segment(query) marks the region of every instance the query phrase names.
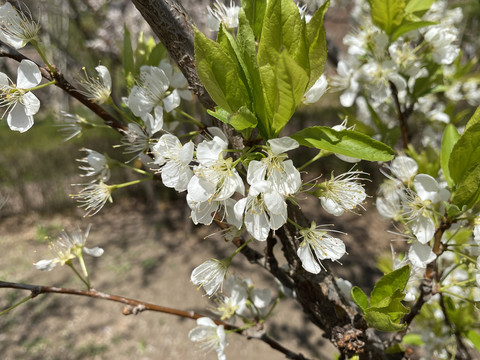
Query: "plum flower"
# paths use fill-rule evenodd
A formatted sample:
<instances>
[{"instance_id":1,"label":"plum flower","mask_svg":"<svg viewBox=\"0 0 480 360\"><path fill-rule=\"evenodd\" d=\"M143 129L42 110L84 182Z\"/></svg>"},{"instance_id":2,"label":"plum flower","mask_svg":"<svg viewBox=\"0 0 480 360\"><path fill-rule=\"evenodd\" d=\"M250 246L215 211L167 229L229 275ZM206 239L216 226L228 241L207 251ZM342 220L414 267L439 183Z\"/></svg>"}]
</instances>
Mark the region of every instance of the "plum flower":
<instances>
[{"instance_id":1,"label":"plum flower","mask_svg":"<svg viewBox=\"0 0 480 360\"><path fill-rule=\"evenodd\" d=\"M227 28L232 29L238 27L238 18L240 7L234 5L232 0L230 0L230 4L228 7L224 4L219 1L220 0L215 0L213 7L207 6L208 16L208 21L207 21L209 29L213 31L217 31L219 29L220 23L224 23Z\"/></svg>"},{"instance_id":2,"label":"plum flower","mask_svg":"<svg viewBox=\"0 0 480 360\"><path fill-rule=\"evenodd\" d=\"M418 174L415 177L413 182L417 193L415 194L410 191L405 193L403 202L405 203L405 213L412 231L420 243L425 244L431 240L435 232L435 225L433 220L431 217L431 211L430 207L432 203L447 201L450 196L449 191L439 185L435 179L429 175L425 174Z\"/></svg>"},{"instance_id":3,"label":"plum flower","mask_svg":"<svg viewBox=\"0 0 480 360\"><path fill-rule=\"evenodd\" d=\"M224 201L230 198L236 192L244 195L244 183L234 166L232 158L225 159L223 155L228 146L228 141L225 135L217 128L210 128L209 130L214 136L212 140L208 141L204 141L197 146L196 157L199 165L194 168L194 174L188 185L188 192L191 200L195 202L216 201Z\"/></svg>"},{"instance_id":4,"label":"plum flower","mask_svg":"<svg viewBox=\"0 0 480 360\"><path fill-rule=\"evenodd\" d=\"M221 320L225 320L233 318L236 314L240 314L247 310L248 291L248 287L245 281L242 280L233 275L226 278L224 292L230 296L224 294L218 295L215 301L217 305L216 308L216 312L221 315Z\"/></svg>"},{"instance_id":5,"label":"plum flower","mask_svg":"<svg viewBox=\"0 0 480 360\"><path fill-rule=\"evenodd\" d=\"M194 144L189 142L182 146L181 142L176 136L169 134L164 134L152 148L155 159L155 164L162 166L159 171L161 174L162 180L165 186L172 188L180 192L185 191L189 182L193 175L193 173L189 166L190 162L192 161L194 149Z\"/></svg>"},{"instance_id":6,"label":"plum flower","mask_svg":"<svg viewBox=\"0 0 480 360\"><path fill-rule=\"evenodd\" d=\"M207 352L208 352L214 349L217 353L218 360L226 360L225 351L225 347L228 345L226 341L226 336L223 325L216 325L214 321L206 317L197 319L197 327L193 329L189 332L188 336L191 341L199 344L201 350Z\"/></svg>"},{"instance_id":7,"label":"plum flower","mask_svg":"<svg viewBox=\"0 0 480 360\"><path fill-rule=\"evenodd\" d=\"M87 172L81 176L94 176L98 179L103 181L107 181L110 177L110 169L107 158L102 154L90 149L84 148L80 150L87 152L87 156L81 159L77 159L77 161L87 164L78 168L85 171Z\"/></svg>"},{"instance_id":8,"label":"plum flower","mask_svg":"<svg viewBox=\"0 0 480 360\"><path fill-rule=\"evenodd\" d=\"M321 260L330 259L335 262L344 255L346 251L343 241L328 234L326 230L321 230L317 228L315 222L312 222L311 227L299 231L304 240L300 243L297 254L301 261L304 269L311 273L317 274L322 270Z\"/></svg>"},{"instance_id":9,"label":"plum flower","mask_svg":"<svg viewBox=\"0 0 480 360\"><path fill-rule=\"evenodd\" d=\"M283 195L278 192L270 182L264 180L260 180L252 184L249 190L248 196L240 200L235 204L234 209L237 218L243 218L246 230L257 240L262 241L266 240L271 229L276 230L285 224L287 220L287 205Z\"/></svg>"},{"instance_id":10,"label":"plum flower","mask_svg":"<svg viewBox=\"0 0 480 360\"><path fill-rule=\"evenodd\" d=\"M151 112L155 107L159 107L163 112L163 107L168 113L180 105L180 98L177 91L175 90L169 94L167 91L170 85L169 80L164 71L160 67L146 66L142 66L140 69L140 75L136 85L133 86L128 98L128 105L134 115L142 117Z\"/></svg>"},{"instance_id":11,"label":"plum flower","mask_svg":"<svg viewBox=\"0 0 480 360\"><path fill-rule=\"evenodd\" d=\"M13 83L6 74L0 72L0 107L6 106L7 122L11 130L25 132L33 126L33 115L38 112L40 105L40 101L30 90L38 85L41 81L42 77L41 73L36 64L29 60L22 60L19 65L17 79L17 84Z\"/></svg>"},{"instance_id":12,"label":"plum flower","mask_svg":"<svg viewBox=\"0 0 480 360\"><path fill-rule=\"evenodd\" d=\"M40 27L39 23L33 20L29 10L25 12L19 11L8 2L0 6L0 40L5 42L16 49L19 49L23 47L29 42L34 41L38 38L38 34Z\"/></svg>"},{"instance_id":13,"label":"plum flower","mask_svg":"<svg viewBox=\"0 0 480 360\"><path fill-rule=\"evenodd\" d=\"M266 180L271 184L273 190L285 196L289 196L295 194L299 189L301 185L301 179L300 174L293 164L292 160L287 160L288 156L284 152L297 148L299 145L297 141L289 137L281 137L283 138L272 139L267 142L269 146L267 150L267 156L260 161L252 160L249 164L247 174L247 182L251 185Z\"/></svg>"},{"instance_id":14,"label":"plum flower","mask_svg":"<svg viewBox=\"0 0 480 360\"><path fill-rule=\"evenodd\" d=\"M332 176L330 180L318 185L319 189L314 193L320 198L322 206L327 212L335 216L340 216L346 211L351 211L361 204L367 196L362 184L357 181L364 179L360 176L367 173L360 171L350 171L334 177Z\"/></svg>"},{"instance_id":15,"label":"plum flower","mask_svg":"<svg viewBox=\"0 0 480 360\"><path fill-rule=\"evenodd\" d=\"M98 73L98 77L93 77L89 76L84 67L85 77L79 80L80 84L84 89L84 91L78 91L85 96L90 100L95 103L102 104L106 102L110 97L112 84L111 76L108 69L104 65L100 65L94 68Z\"/></svg>"},{"instance_id":16,"label":"plum flower","mask_svg":"<svg viewBox=\"0 0 480 360\"><path fill-rule=\"evenodd\" d=\"M81 204L80 207L84 207L86 212L85 216L92 216L99 212L103 207L107 201L113 202L111 195L113 187L107 185L101 181L97 183L92 183L87 185L77 194L69 195L76 200Z\"/></svg>"},{"instance_id":17,"label":"plum flower","mask_svg":"<svg viewBox=\"0 0 480 360\"><path fill-rule=\"evenodd\" d=\"M77 257L82 261L82 252L95 257L98 257L102 255L104 251L102 248L96 247L91 249L86 247L85 245L90 229L89 225L84 233L78 228L70 233L63 231L59 234L58 239L54 242L50 243L49 248L55 257L52 259L47 259L41 260L34 264L35 267L40 270L49 271L53 269L56 265L64 265L70 261Z\"/></svg>"},{"instance_id":18,"label":"plum flower","mask_svg":"<svg viewBox=\"0 0 480 360\"><path fill-rule=\"evenodd\" d=\"M228 267L231 261L231 258L227 258L223 260L212 259L208 260L197 267L192 271L191 276L191 280L194 284L204 288L207 296L211 296L215 294L221 287L227 273Z\"/></svg>"}]
</instances>

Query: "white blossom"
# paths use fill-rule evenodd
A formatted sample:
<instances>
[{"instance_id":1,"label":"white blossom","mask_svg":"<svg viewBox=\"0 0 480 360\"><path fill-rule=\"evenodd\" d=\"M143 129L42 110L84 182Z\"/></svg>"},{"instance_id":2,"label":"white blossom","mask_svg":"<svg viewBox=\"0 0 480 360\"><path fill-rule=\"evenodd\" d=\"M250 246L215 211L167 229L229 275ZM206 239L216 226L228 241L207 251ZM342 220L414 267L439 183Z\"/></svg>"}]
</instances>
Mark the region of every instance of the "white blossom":
<instances>
[{"instance_id":1,"label":"white blossom","mask_svg":"<svg viewBox=\"0 0 480 360\"><path fill-rule=\"evenodd\" d=\"M223 325L216 325L214 321L206 317L197 319L197 327L193 329L189 332L188 336L191 341L199 344L201 350L207 352L208 352L214 349L217 353L218 360L226 360L225 351L226 346L228 345L226 341L226 336Z\"/></svg>"},{"instance_id":2,"label":"white blossom","mask_svg":"<svg viewBox=\"0 0 480 360\"><path fill-rule=\"evenodd\" d=\"M221 131L217 131L210 127L209 131L216 132L212 140L201 142L197 147L196 158L199 164L194 169L194 175L188 184L188 191L190 199L194 202L199 203L207 201L224 201L230 198L236 191L244 196L244 183L234 166L232 158L224 159L224 154L228 146L228 141L225 135Z\"/></svg>"},{"instance_id":3,"label":"white blossom","mask_svg":"<svg viewBox=\"0 0 480 360\"><path fill-rule=\"evenodd\" d=\"M79 79L79 83L84 89L84 91L78 91L85 96L90 100L95 103L102 104L106 102L110 97L112 84L111 76L107 67L100 65L94 68L98 72L98 77L89 76L84 67L85 77Z\"/></svg>"},{"instance_id":4,"label":"white blossom","mask_svg":"<svg viewBox=\"0 0 480 360\"><path fill-rule=\"evenodd\" d=\"M0 107L6 107L7 118L7 122L11 130L25 132L33 126L33 115L37 113L40 107L40 101L30 90L38 85L41 81L42 77L41 73L36 64L29 60L23 59L18 68L17 83L15 84L10 80L6 74L0 72Z\"/></svg>"},{"instance_id":5,"label":"white blossom","mask_svg":"<svg viewBox=\"0 0 480 360\"><path fill-rule=\"evenodd\" d=\"M59 130L65 138L64 141L68 141L77 136L81 135L83 130L84 126L88 126L88 123L86 119L80 116L75 114L71 114L63 111L61 111L61 123L58 124Z\"/></svg>"},{"instance_id":6,"label":"white blossom","mask_svg":"<svg viewBox=\"0 0 480 360\"><path fill-rule=\"evenodd\" d=\"M197 267L192 271L191 276L191 281L196 285L203 288L205 291L207 296L211 296L215 294L221 287L226 276L227 272L231 259L228 258L221 261L216 259L212 259L208 260Z\"/></svg>"},{"instance_id":7,"label":"white blossom","mask_svg":"<svg viewBox=\"0 0 480 360\"><path fill-rule=\"evenodd\" d=\"M92 216L99 212L103 207L107 201L113 202L111 195L112 188L101 181L100 182L88 184L77 194L69 195L75 199L81 204L80 207L84 207L86 212L85 216Z\"/></svg>"},{"instance_id":8,"label":"white blossom","mask_svg":"<svg viewBox=\"0 0 480 360\"><path fill-rule=\"evenodd\" d=\"M221 315L221 320L231 319L237 314L243 314L247 308L248 292L248 287L246 282L233 275L226 279L224 287L224 293L221 295L217 295L215 301L217 305L216 308L216 312Z\"/></svg>"},{"instance_id":9,"label":"white blossom","mask_svg":"<svg viewBox=\"0 0 480 360\"><path fill-rule=\"evenodd\" d=\"M165 73L161 68L152 66L145 66L140 67L140 75L136 85L133 86L128 98L128 107L130 108L134 115L141 117L151 112L154 107L159 107L163 110L169 112L179 106L180 102L180 98L178 92L174 89L169 95L167 92L170 84L168 78Z\"/></svg>"},{"instance_id":10,"label":"white blossom","mask_svg":"<svg viewBox=\"0 0 480 360\"><path fill-rule=\"evenodd\" d=\"M19 49L25 46L29 41L37 40L40 27L39 23L33 20L30 12L27 7L26 12L19 11L8 2L0 6L0 40L5 42L16 49Z\"/></svg>"},{"instance_id":11,"label":"white blossom","mask_svg":"<svg viewBox=\"0 0 480 360\"><path fill-rule=\"evenodd\" d=\"M336 261L344 255L346 251L343 241L328 234L326 230L321 230L317 228L315 222L312 222L311 227L299 231L304 240L300 243L297 254L301 261L304 269L311 273L318 274L321 270L322 266L320 262L322 260L329 259L333 261Z\"/></svg>"},{"instance_id":12,"label":"white blossom","mask_svg":"<svg viewBox=\"0 0 480 360\"><path fill-rule=\"evenodd\" d=\"M332 173L332 178L319 185L320 189L317 193L321 201L322 207L328 212L333 215L338 216L342 215L346 211L353 210L363 202L367 196L362 183L357 182L364 179L360 176L365 174L367 174L361 171L350 171L334 177Z\"/></svg>"},{"instance_id":13,"label":"white blossom","mask_svg":"<svg viewBox=\"0 0 480 360\"><path fill-rule=\"evenodd\" d=\"M169 134L164 134L152 148L152 151L155 158L154 163L162 167L158 170L161 174L162 180L165 186L173 188L180 192L186 190L189 182L193 175L193 173L189 165L193 158L194 145L191 141L182 146L180 141L176 136Z\"/></svg>"},{"instance_id":14,"label":"white blossom","mask_svg":"<svg viewBox=\"0 0 480 360\"><path fill-rule=\"evenodd\" d=\"M277 191L273 185L269 182L264 180L259 180L250 185L248 196L238 201L234 206L234 210L238 218L243 218L246 230L257 240L262 241L266 240L271 229L276 230L285 224L287 220L287 205L283 195Z\"/></svg>"},{"instance_id":15,"label":"white blossom","mask_svg":"<svg viewBox=\"0 0 480 360\"><path fill-rule=\"evenodd\" d=\"M230 0L230 5L228 6L218 0L214 1L213 8L207 5L208 17L207 23L210 30L215 31L219 30L220 23L223 23L227 28L232 29L238 27L238 15L241 8L234 4L232 0Z\"/></svg>"},{"instance_id":16,"label":"white blossom","mask_svg":"<svg viewBox=\"0 0 480 360\"><path fill-rule=\"evenodd\" d=\"M399 155L401 156L396 156L394 160L390 164L389 168L393 176L401 181L405 183L410 181L410 179L416 175L418 170L418 166L415 160L409 157L404 155Z\"/></svg>"},{"instance_id":17,"label":"white blossom","mask_svg":"<svg viewBox=\"0 0 480 360\"><path fill-rule=\"evenodd\" d=\"M193 100L192 92L188 88L188 82L184 75L178 69L173 67L167 59L163 59L160 63L159 67L163 70L168 80L171 87L177 90L178 95L183 99L189 101Z\"/></svg>"},{"instance_id":18,"label":"white blossom","mask_svg":"<svg viewBox=\"0 0 480 360\"><path fill-rule=\"evenodd\" d=\"M100 180L104 181L108 181L110 177L110 169L107 158L102 154L101 154L96 151L86 148L82 148L81 151L85 151L87 154L87 156L81 159L77 159L77 161L88 164L85 166L80 166L79 169L87 172L81 176L93 176Z\"/></svg>"},{"instance_id":19,"label":"white blossom","mask_svg":"<svg viewBox=\"0 0 480 360\"><path fill-rule=\"evenodd\" d=\"M69 233L62 231L55 242L50 243L49 248L55 257L52 259L46 259L38 261L34 265L37 269L42 270L50 271L57 265L63 265L69 261L77 257L80 257L82 252L95 257L98 257L102 255L104 251L102 248L96 247L91 249L86 247L85 245L90 229L89 225L84 233L78 228Z\"/></svg>"},{"instance_id":20,"label":"white blossom","mask_svg":"<svg viewBox=\"0 0 480 360\"><path fill-rule=\"evenodd\" d=\"M349 107L353 105L358 92L360 88L359 80L360 72L358 68L359 64L353 59L347 63L346 61L342 60L339 61L337 67L337 75L331 78L330 81L331 91L343 91L340 97L340 101L341 105L345 107Z\"/></svg>"},{"instance_id":21,"label":"white blossom","mask_svg":"<svg viewBox=\"0 0 480 360\"><path fill-rule=\"evenodd\" d=\"M431 45L433 54L433 60L437 63L443 65L451 64L457 57L460 52L459 46L453 44L457 39L458 31L455 27L442 24L434 26L430 26L424 35L425 41Z\"/></svg>"}]
</instances>

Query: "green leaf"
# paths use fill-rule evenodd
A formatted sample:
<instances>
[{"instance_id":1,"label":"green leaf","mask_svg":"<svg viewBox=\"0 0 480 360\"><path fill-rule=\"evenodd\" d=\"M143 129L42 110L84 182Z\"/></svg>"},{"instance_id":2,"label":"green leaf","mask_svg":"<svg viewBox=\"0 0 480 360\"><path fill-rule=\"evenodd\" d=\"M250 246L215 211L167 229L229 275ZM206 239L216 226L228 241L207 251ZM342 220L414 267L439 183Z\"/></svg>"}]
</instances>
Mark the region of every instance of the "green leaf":
<instances>
[{"instance_id":1,"label":"green leaf","mask_svg":"<svg viewBox=\"0 0 480 360\"><path fill-rule=\"evenodd\" d=\"M242 0L241 4L250 25L253 30L254 35L257 40L260 39L266 8L267 4L267 0Z\"/></svg>"},{"instance_id":2,"label":"green leaf","mask_svg":"<svg viewBox=\"0 0 480 360\"><path fill-rule=\"evenodd\" d=\"M465 206L469 209L476 205L476 204L480 199L480 161L464 173L463 177L461 182L457 184L457 188L453 196L452 203L456 205L460 208Z\"/></svg>"},{"instance_id":3,"label":"green leaf","mask_svg":"<svg viewBox=\"0 0 480 360\"><path fill-rule=\"evenodd\" d=\"M451 153L454 146L460 137L460 136L456 128L453 124L448 124L445 129L442 140L441 155L441 166L446 180L449 186L452 188L455 186L455 183L450 175L449 166L448 166Z\"/></svg>"},{"instance_id":4,"label":"green leaf","mask_svg":"<svg viewBox=\"0 0 480 360\"><path fill-rule=\"evenodd\" d=\"M359 287L355 286L351 289L351 296L353 300L359 307L364 313L369 306L369 301L367 296Z\"/></svg>"},{"instance_id":5,"label":"green leaf","mask_svg":"<svg viewBox=\"0 0 480 360\"><path fill-rule=\"evenodd\" d=\"M431 6L434 2L434 0L409 0L406 5L405 8L405 12L409 13L413 13L420 17L427 11L429 10Z\"/></svg>"},{"instance_id":6,"label":"green leaf","mask_svg":"<svg viewBox=\"0 0 480 360\"><path fill-rule=\"evenodd\" d=\"M406 329L407 324L398 324L393 322L387 314L382 313L374 311L368 311L364 316L368 326L386 332L393 332L400 331Z\"/></svg>"},{"instance_id":7,"label":"green leaf","mask_svg":"<svg viewBox=\"0 0 480 360\"><path fill-rule=\"evenodd\" d=\"M407 334L403 337L402 342L404 344L412 345L416 346L420 346L424 344L424 340L423 342L422 337L420 334L410 333L408 334Z\"/></svg>"},{"instance_id":8,"label":"green leaf","mask_svg":"<svg viewBox=\"0 0 480 360\"><path fill-rule=\"evenodd\" d=\"M265 115L265 106L263 90L257 60L257 54L255 40L253 32L243 10L240 10L239 15L239 25L236 39L241 56L243 58L246 70L248 74L247 76L250 80L249 86L251 87L252 99L253 104L251 110L255 112L259 121L258 125L258 129L263 138L267 138L267 119Z\"/></svg>"},{"instance_id":9,"label":"green leaf","mask_svg":"<svg viewBox=\"0 0 480 360\"><path fill-rule=\"evenodd\" d=\"M259 43L258 54L258 63L261 68L267 64L274 68L278 60L279 54L285 49L298 64L310 75L308 52L308 46L306 40L306 28L305 23L301 18L298 8L292 0L272 0L268 2L262 29L262 36Z\"/></svg>"},{"instance_id":10,"label":"green leaf","mask_svg":"<svg viewBox=\"0 0 480 360\"><path fill-rule=\"evenodd\" d=\"M405 347L401 344L397 343L385 349L385 354L391 354L400 353L405 351Z\"/></svg>"},{"instance_id":11,"label":"green leaf","mask_svg":"<svg viewBox=\"0 0 480 360\"><path fill-rule=\"evenodd\" d=\"M310 80L306 90L310 89L323 73L327 55L326 35L324 28L324 16L330 4L330 0L327 0L315 13L311 19L306 25L306 33L309 50L308 52L310 68Z\"/></svg>"},{"instance_id":12,"label":"green leaf","mask_svg":"<svg viewBox=\"0 0 480 360\"><path fill-rule=\"evenodd\" d=\"M257 120L255 116L247 107L243 106L235 113L231 114L228 120L230 125L236 129L236 130L240 131L244 130L248 128L254 128L257 124Z\"/></svg>"},{"instance_id":13,"label":"green leaf","mask_svg":"<svg viewBox=\"0 0 480 360\"><path fill-rule=\"evenodd\" d=\"M461 209L457 206L448 202L444 201L443 203L445 207L445 208L448 218L449 219L453 220L454 219L462 213Z\"/></svg>"},{"instance_id":14,"label":"green leaf","mask_svg":"<svg viewBox=\"0 0 480 360\"><path fill-rule=\"evenodd\" d=\"M371 8L371 12L372 22L377 26L382 29L390 36L395 29L401 24L403 19L405 6L405 0L368 0Z\"/></svg>"},{"instance_id":15,"label":"green leaf","mask_svg":"<svg viewBox=\"0 0 480 360\"><path fill-rule=\"evenodd\" d=\"M391 297L398 290L403 291L409 278L410 274L410 267L407 265L403 267L383 276L375 285L370 297L370 302L372 306L376 306L381 303L384 298Z\"/></svg>"},{"instance_id":16,"label":"green leaf","mask_svg":"<svg viewBox=\"0 0 480 360\"><path fill-rule=\"evenodd\" d=\"M251 85L251 81L247 67L240 49L236 41L232 35L228 30L222 22L218 32L217 39L217 43L219 43L226 54L228 54L231 58L236 60L238 64L238 73L246 87L250 100L247 105L251 105L252 101Z\"/></svg>"},{"instance_id":17,"label":"green leaf","mask_svg":"<svg viewBox=\"0 0 480 360\"><path fill-rule=\"evenodd\" d=\"M392 42L393 41L397 39L401 36L410 31L428 26L437 24L436 22L426 21L409 21L404 19L404 20L401 25L396 28L393 32L391 38Z\"/></svg>"},{"instance_id":18,"label":"green leaf","mask_svg":"<svg viewBox=\"0 0 480 360\"><path fill-rule=\"evenodd\" d=\"M466 337L470 340L476 349L476 350L480 351L480 335L477 331L473 330L469 330Z\"/></svg>"},{"instance_id":19,"label":"green leaf","mask_svg":"<svg viewBox=\"0 0 480 360\"><path fill-rule=\"evenodd\" d=\"M472 126L480 122L480 105L476 110L474 114L467 123L465 128L466 130L470 128Z\"/></svg>"},{"instance_id":20,"label":"green leaf","mask_svg":"<svg viewBox=\"0 0 480 360\"><path fill-rule=\"evenodd\" d=\"M317 126L306 128L290 136L298 141L301 145L325 150L339 154L371 161L388 161L394 158L394 152L390 147L363 134L350 130L346 130L336 131L329 127Z\"/></svg>"},{"instance_id":21,"label":"green leaf","mask_svg":"<svg viewBox=\"0 0 480 360\"><path fill-rule=\"evenodd\" d=\"M161 60L165 58L167 54L167 50L166 49L162 43L157 43L154 47L149 54L147 61L147 65L154 66L158 66Z\"/></svg>"},{"instance_id":22,"label":"green leaf","mask_svg":"<svg viewBox=\"0 0 480 360\"><path fill-rule=\"evenodd\" d=\"M288 122L302 99L308 82L308 77L303 68L299 66L287 52L283 51L280 55L274 71L276 75L275 90L275 99L273 120L271 126L274 136L278 135L283 128Z\"/></svg>"},{"instance_id":23,"label":"green leaf","mask_svg":"<svg viewBox=\"0 0 480 360\"><path fill-rule=\"evenodd\" d=\"M195 29L195 59L198 75L203 84L214 101L221 107L231 113L235 112L241 107L250 102L249 94L243 81L239 63L222 49L221 45L209 39L199 31Z\"/></svg>"},{"instance_id":24,"label":"green leaf","mask_svg":"<svg viewBox=\"0 0 480 360\"><path fill-rule=\"evenodd\" d=\"M480 123L476 123L468 128L458 140L453 147L448 164L450 175L455 184L462 182L466 175L466 171L472 171L474 166L480 162Z\"/></svg>"},{"instance_id":25,"label":"green leaf","mask_svg":"<svg viewBox=\"0 0 480 360\"><path fill-rule=\"evenodd\" d=\"M127 86L131 88L134 84L134 71L135 67L134 62L133 48L132 47L130 33L127 27L124 25L124 30L123 51L122 56L123 68L124 74L127 80Z\"/></svg>"}]
</instances>

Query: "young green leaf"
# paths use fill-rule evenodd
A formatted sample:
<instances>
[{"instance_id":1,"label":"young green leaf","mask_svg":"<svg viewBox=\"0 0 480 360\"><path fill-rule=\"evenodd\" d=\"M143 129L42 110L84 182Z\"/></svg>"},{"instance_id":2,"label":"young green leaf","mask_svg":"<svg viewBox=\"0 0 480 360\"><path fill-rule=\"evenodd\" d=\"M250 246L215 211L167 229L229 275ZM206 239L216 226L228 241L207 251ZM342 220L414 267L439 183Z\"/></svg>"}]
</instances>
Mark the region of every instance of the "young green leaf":
<instances>
[{"instance_id":1,"label":"young green leaf","mask_svg":"<svg viewBox=\"0 0 480 360\"><path fill-rule=\"evenodd\" d=\"M255 39L260 40L261 34L267 4L267 0L242 0L241 2L244 12L253 31Z\"/></svg>"},{"instance_id":2,"label":"young green leaf","mask_svg":"<svg viewBox=\"0 0 480 360\"><path fill-rule=\"evenodd\" d=\"M469 330L467 334L467 338L471 341L477 351L480 351L480 335L477 331L473 330Z\"/></svg>"},{"instance_id":3,"label":"young green leaf","mask_svg":"<svg viewBox=\"0 0 480 360\"><path fill-rule=\"evenodd\" d=\"M250 102L250 97L242 78L240 67L237 61L227 54L218 43L212 41L199 31L195 29L195 58L198 75L203 84L214 101L221 107L231 113L236 111L242 106Z\"/></svg>"},{"instance_id":4,"label":"young green leaf","mask_svg":"<svg viewBox=\"0 0 480 360\"><path fill-rule=\"evenodd\" d=\"M124 74L127 80L127 86L131 88L134 84L134 80L133 80L135 68L133 51L131 41L130 33L127 27L124 25L124 31L123 50L122 57Z\"/></svg>"},{"instance_id":5,"label":"young green leaf","mask_svg":"<svg viewBox=\"0 0 480 360\"><path fill-rule=\"evenodd\" d=\"M147 65L154 66L158 66L161 60L165 58L167 54L167 50L166 49L162 43L157 43L153 48L149 54L147 61Z\"/></svg>"},{"instance_id":6,"label":"young green leaf","mask_svg":"<svg viewBox=\"0 0 480 360\"><path fill-rule=\"evenodd\" d=\"M367 296L359 287L355 286L351 289L351 296L353 300L358 307L364 312L369 306L369 301Z\"/></svg>"},{"instance_id":7,"label":"young green leaf","mask_svg":"<svg viewBox=\"0 0 480 360\"><path fill-rule=\"evenodd\" d=\"M391 36L391 40L393 41L397 39L401 36L410 31L414 30L428 26L437 24L437 23L429 21L409 21L405 19L404 19L400 26L397 27L393 32Z\"/></svg>"},{"instance_id":8,"label":"young green leaf","mask_svg":"<svg viewBox=\"0 0 480 360\"><path fill-rule=\"evenodd\" d=\"M308 90L317 80L323 73L327 55L326 36L323 23L325 14L330 4L330 0L327 0L315 13L311 19L306 25L306 32L309 51L308 52L310 68L310 80L306 90Z\"/></svg>"},{"instance_id":9,"label":"young green leaf","mask_svg":"<svg viewBox=\"0 0 480 360\"><path fill-rule=\"evenodd\" d=\"M383 276L375 285L370 297L370 302L371 306L378 306L385 298L390 297L398 290L403 291L410 276L410 267L407 265L403 267Z\"/></svg>"},{"instance_id":10,"label":"young green leaf","mask_svg":"<svg viewBox=\"0 0 480 360\"><path fill-rule=\"evenodd\" d=\"M368 311L364 316L368 326L386 332L393 332L400 331L406 329L407 324L402 324L394 323L388 315L380 312L372 311Z\"/></svg>"},{"instance_id":11,"label":"young green leaf","mask_svg":"<svg viewBox=\"0 0 480 360\"><path fill-rule=\"evenodd\" d=\"M368 0L371 10L371 15L373 24L374 24L386 32L390 36L393 32L402 22L404 16L405 4L405 0Z\"/></svg>"},{"instance_id":12,"label":"young green leaf","mask_svg":"<svg viewBox=\"0 0 480 360\"><path fill-rule=\"evenodd\" d=\"M480 162L480 123L476 123L467 128L462 136L458 140L453 147L448 166L450 175L455 184L460 184L466 176L467 171L472 171L474 166Z\"/></svg>"},{"instance_id":13,"label":"young green leaf","mask_svg":"<svg viewBox=\"0 0 480 360\"><path fill-rule=\"evenodd\" d=\"M306 37L305 23L301 18L298 8L292 0L272 0L268 2L262 30L262 36L259 43L258 56L258 63L261 68L267 64L274 68L278 60L278 56L285 48L296 63L307 72L308 76L310 75L309 65L308 48Z\"/></svg>"},{"instance_id":14,"label":"young green leaf","mask_svg":"<svg viewBox=\"0 0 480 360\"><path fill-rule=\"evenodd\" d=\"M388 161L394 158L394 151L388 146L365 135L351 130L346 130L336 131L329 127L317 126L306 128L290 136L298 141L300 145L324 150L343 155L371 161Z\"/></svg>"},{"instance_id":15,"label":"young green leaf","mask_svg":"<svg viewBox=\"0 0 480 360\"><path fill-rule=\"evenodd\" d=\"M464 206L469 209L476 205L480 199L480 162L479 162L465 172L460 183L457 184L457 188L453 196L452 203L456 205L460 208Z\"/></svg>"},{"instance_id":16,"label":"young green leaf","mask_svg":"<svg viewBox=\"0 0 480 360\"><path fill-rule=\"evenodd\" d=\"M467 123L465 128L466 130L470 128L472 126L480 122L480 105L476 110L472 117L471 117Z\"/></svg>"},{"instance_id":17,"label":"young green leaf","mask_svg":"<svg viewBox=\"0 0 480 360\"><path fill-rule=\"evenodd\" d=\"M453 124L448 124L445 129L442 140L441 151L441 166L446 180L449 186L452 188L455 186L455 183L450 175L449 166L448 166L451 153L454 146L460 137L460 136L456 128Z\"/></svg>"},{"instance_id":18,"label":"young green leaf","mask_svg":"<svg viewBox=\"0 0 480 360\"><path fill-rule=\"evenodd\" d=\"M280 53L278 61L275 67L276 80L275 87L275 100L273 120L271 124L271 128L274 135L278 135L283 128L288 122L302 99L309 79L303 68L299 66L287 52L284 51Z\"/></svg>"},{"instance_id":19,"label":"young green leaf","mask_svg":"<svg viewBox=\"0 0 480 360\"><path fill-rule=\"evenodd\" d=\"M408 13L414 14L420 17L426 12L430 9L431 6L434 2L434 0L408 0L406 5L405 8L405 12Z\"/></svg>"}]
</instances>

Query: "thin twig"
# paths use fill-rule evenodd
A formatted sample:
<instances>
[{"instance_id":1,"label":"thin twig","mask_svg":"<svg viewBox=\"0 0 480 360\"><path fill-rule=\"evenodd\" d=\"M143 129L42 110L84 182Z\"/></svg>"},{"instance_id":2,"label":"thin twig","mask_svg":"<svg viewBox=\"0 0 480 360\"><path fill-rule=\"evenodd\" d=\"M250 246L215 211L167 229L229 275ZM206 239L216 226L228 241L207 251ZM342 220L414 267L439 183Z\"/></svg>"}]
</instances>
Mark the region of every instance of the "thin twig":
<instances>
[{"instance_id":1,"label":"thin twig","mask_svg":"<svg viewBox=\"0 0 480 360\"><path fill-rule=\"evenodd\" d=\"M392 81L389 81L392 94L397 110L398 115L400 123L401 130L402 132L403 148L406 149L408 148L409 139L408 138L408 130L407 121L408 117L406 113L407 112L402 111L398 96L398 91L395 85Z\"/></svg>"}]
</instances>

